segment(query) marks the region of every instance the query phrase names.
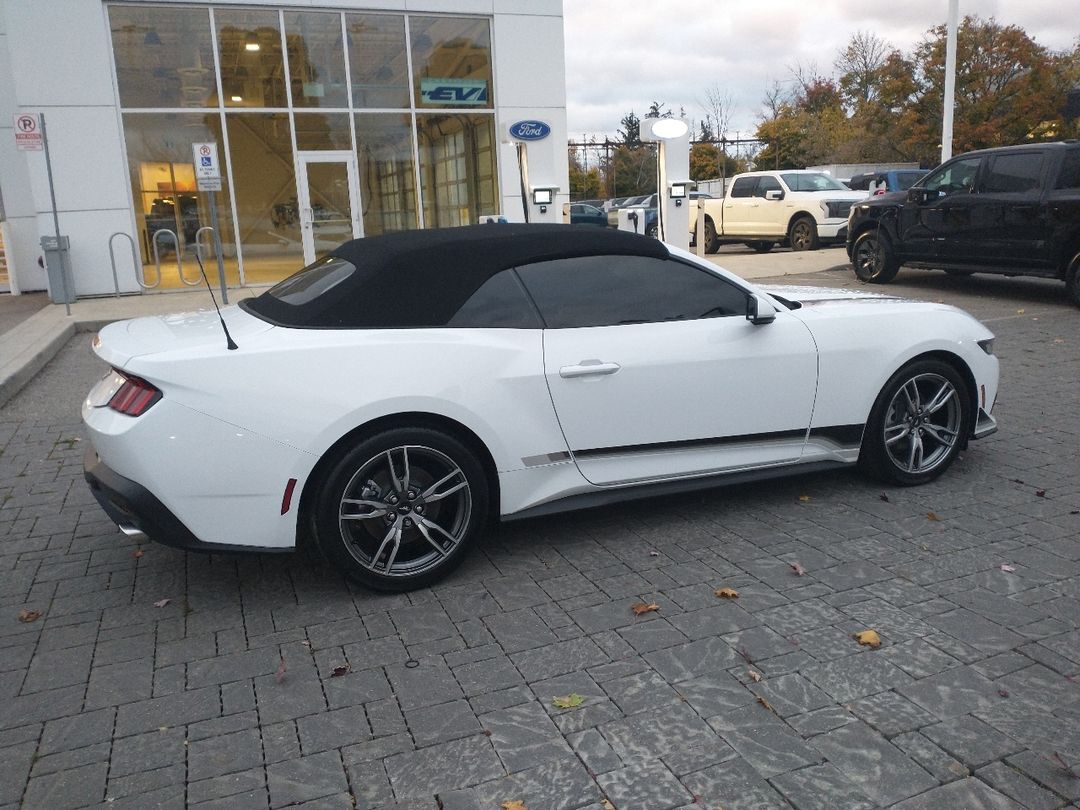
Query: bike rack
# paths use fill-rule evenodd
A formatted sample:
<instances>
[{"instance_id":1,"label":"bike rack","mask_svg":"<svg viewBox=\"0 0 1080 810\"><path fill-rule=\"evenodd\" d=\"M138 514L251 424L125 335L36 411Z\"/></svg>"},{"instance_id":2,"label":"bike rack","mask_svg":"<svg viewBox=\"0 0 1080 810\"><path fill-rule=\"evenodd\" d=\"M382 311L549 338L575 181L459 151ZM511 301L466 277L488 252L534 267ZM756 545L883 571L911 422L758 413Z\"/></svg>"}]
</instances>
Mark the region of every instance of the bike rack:
<instances>
[{"instance_id":1,"label":"bike rack","mask_svg":"<svg viewBox=\"0 0 1080 810\"><path fill-rule=\"evenodd\" d=\"M179 280L186 286L199 286L201 283L201 278L197 278L193 281L188 280L183 273L182 256L178 236L174 231L167 229L160 229L154 233L152 240L153 250L158 277L158 283L160 283L161 275L160 242L158 237L164 234L170 237L174 243L178 276Z\"/></svg>"},{"instance_id":2,"label":"bike rack","mask_svg":"<svg viewBox=\"0 0 1080 810\"><path fill-rule=\"evenodd\" d=\"M140 276L140 262L134 239L131 235L125 232L115 232L110 237L108 242L115 292L115 297L119 297L120 293L118 279L118 274L114 250L114 241L116 237L124 237L129 241L130 245L136 281L143 289L150 289L157 286L160 282L160 271L156 283L152 285L144 284Z\"/></svg>"},{"instance_id":3,"label":"bike rack","mask_svg":"<svg viewBox=\"0 0 1080 810\"><path fill-rule=\"evenodd\" d=\"M220 244L217 233L214 227L210 226L203 226L197 230L194 237L194 241L196 252L201 256L201 251L203 244L201 241L201 236L204 232L209 233L211 237L210 246L212 249L212 253L217 265L220 285L224 304L228 303L226 278L224 276L224 268L221 255L218 248ZM209 286L209 281L207 280L207 286Z\"/></svg>"}]
</instances>

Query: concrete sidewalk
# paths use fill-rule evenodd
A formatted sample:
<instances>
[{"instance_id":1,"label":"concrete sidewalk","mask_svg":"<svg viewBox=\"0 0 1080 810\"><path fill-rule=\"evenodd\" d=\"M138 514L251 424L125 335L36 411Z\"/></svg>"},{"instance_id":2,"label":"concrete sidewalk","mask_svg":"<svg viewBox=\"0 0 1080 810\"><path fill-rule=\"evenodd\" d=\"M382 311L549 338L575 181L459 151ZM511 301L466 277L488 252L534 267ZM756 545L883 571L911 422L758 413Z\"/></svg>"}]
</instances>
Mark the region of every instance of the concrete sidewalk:
<instances>
[{"instance_id":1,"label":"concrete sidewalk","mask_svg":"<svg viewBox=\"0 0 1080 810\"><path fill-rule=\"evenodd\" d=\"M205 290L181 290L172 292L79 300L71 306L71 316L66 315L63 305L49 304L2 334L0 341L0 406L6 403L48 363L75 332L94 332L109 322L143 316L213 308L210 296ZM723 246L718 253L703 258L748 280L782 277L787 275L819 272L845 265L847 258L842 249L826 248L816 251L794 252L780 248L768 254L760 254L741 246ZM264 288L240 288L230 291L230 303L260 294Z\"/></svg>"}]
</instances>

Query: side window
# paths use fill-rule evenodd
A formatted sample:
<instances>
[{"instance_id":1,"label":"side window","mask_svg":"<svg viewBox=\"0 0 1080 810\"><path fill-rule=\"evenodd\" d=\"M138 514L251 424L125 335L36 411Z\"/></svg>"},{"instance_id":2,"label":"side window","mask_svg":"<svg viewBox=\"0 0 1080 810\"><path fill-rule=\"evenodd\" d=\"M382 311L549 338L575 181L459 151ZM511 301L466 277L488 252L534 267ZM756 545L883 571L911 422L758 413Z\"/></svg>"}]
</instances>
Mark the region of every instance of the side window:
<instances>
[{"instance_id":1,"label":"side window","mask_svg":"<svg viewBox=\"0 0 1080 810\"><path fill-rule=\"evenodd\" d=\"M929 175L923 185L926 190L937 192L941 196L960 192L967 193L971 191L981 162L981 157L957 159L941 167Z\"/></svg>"},{"instance_id":2,"label":"side window","mask_svg":"<svg viewBox=\"0 0 1080 810\"><path fill-rule=\"evenodd\" d=\"M539 263L518 268L521 279L536 303L548 328L569 328L620 325L746 315L747 294L734 285L706 271L678 261L636 256L619 256L615 255L572 258Z\"/></svg>"},{"instance_id":3,"label":"side window","mask_svg":"<svg viewBox=\"0 0 1080 810\"><path fill-rule=\"evenodd\" d=\"M1018 193L1041 189L1045 152L1021 152L1000 154L991 156L988 161L988 169L980 186L980 191L988 193Z\"/></svg>"},{"instance_id":4,"label":"side window","mask_svg":"<svg viewBox=\"0 0 1080 810\"><path fill-rule=\"evenodd\" d=\"M732 198L747 198L753 196L753 191L758 178L754 177L742 177L735 180L732 185L729 196Z\"/></svg>"},{"instance_id":5,"label":"side window","mask_svg":"<svg viewBox=\"0 0 1080 810\"><path fill-rule=\"evenodd\" d=\"M504 270L485 281L447 322L446 327L467 328L503 328L536 329L542 327L536 312L512 270Z\"/></svg>"},{"instance_id":6,"label":"side window","mask_svg":"<svg viewBox=\"0 0 1080 810\"><path fill-rule=\"evenodd\" d=\"M1060 189L1080 189L1080 149L1073 148L1066 151L1065 156L1055 188Z\"/></svg>"},{"instance_id":7,"label":"side window","mask_svg":"<svg viewBox=\"0 0 1080 810\"><path fill-rule=\"evenodd\" d=\"M783 188L777 179L771 176L760 176L754 194L755 197L765 198L767 191L783 191Z\"/></svg>"}]
</instances>

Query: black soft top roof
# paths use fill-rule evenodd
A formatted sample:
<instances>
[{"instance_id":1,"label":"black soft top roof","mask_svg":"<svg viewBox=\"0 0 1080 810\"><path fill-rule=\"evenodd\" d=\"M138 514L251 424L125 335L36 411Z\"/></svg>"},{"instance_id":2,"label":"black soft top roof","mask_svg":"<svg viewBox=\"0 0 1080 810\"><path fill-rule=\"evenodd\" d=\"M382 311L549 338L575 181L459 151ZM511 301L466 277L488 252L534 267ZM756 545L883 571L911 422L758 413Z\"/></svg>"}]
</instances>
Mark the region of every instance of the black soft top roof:
<instances>
[{"instance_id":1,"label":"black soft top roof","mask_svg":"<svg viewBox=\"0 0 1080 810\"><path fill-rule=\"evenodd\" d=\"M666 259L670 253L660 240L610 229L576 225L521 224L487 224L453 228L410 231L347 241L329 254L349 261L357 270L319 295L301 304L290 304L274 294L276 287L241 303L242 308L277 325L302 328L381 328L443 326L486 280L504 269L557 259L597 255L640 255Z\"/></svg>"}]
</instances>

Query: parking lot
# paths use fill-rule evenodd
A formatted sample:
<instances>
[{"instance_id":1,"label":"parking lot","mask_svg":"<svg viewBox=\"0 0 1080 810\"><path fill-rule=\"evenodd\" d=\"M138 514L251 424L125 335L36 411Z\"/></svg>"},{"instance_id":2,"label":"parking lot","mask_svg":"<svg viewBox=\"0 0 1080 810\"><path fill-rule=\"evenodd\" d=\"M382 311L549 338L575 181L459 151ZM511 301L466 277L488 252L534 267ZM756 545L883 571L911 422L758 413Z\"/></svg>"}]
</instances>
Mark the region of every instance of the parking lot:
<instances>
[{"instance_id":1,"label":"parking lot","mask_svg":"<svg viewBox=\"0 0 1080 810\"><path fill-rule=\"evenodd\" d=\"M1080 807L1080 347L1080 315L1057 282L904 270L883 292L957 304L995 331L1002 372L997 434L971 445L943 479L919 489L890 488L847 471L716 490L510 524L491 537L448 581L408 595L382 595L357 588L312 556L201 556L125 539L94 502L82 478L83 437L77 406L104 368L91 354L88 335L77 335L0 415L0 808L409 808L413 810L663 810L670 808L821 810ZM854 286L850 268L783 277L782 283ZM861 646L852 634L872 628L881 636L881 648ZM658 607L639 616L630 607L640 602Z\"/></svg>"}]
</instances>

